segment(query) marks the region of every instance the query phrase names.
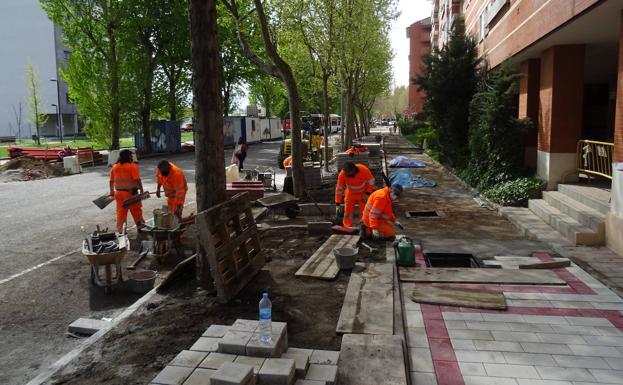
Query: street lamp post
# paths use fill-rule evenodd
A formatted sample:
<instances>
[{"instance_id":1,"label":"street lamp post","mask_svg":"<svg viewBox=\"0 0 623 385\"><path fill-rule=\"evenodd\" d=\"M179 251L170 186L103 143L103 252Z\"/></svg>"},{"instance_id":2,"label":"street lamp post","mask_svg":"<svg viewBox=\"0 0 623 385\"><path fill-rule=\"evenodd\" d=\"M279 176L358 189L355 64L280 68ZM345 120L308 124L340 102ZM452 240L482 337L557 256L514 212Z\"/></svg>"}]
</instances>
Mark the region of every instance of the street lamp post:
<instances>
[{"instance_id":1,"label":"street lamp post","mask_svg":"<svg viewBox=\"0 0 623 385\"><path fill-rule=\"evenodd\" d=\"M60 132L59 127L58 121L59 113L59 109L57 105L58 104L51 104L51 106L55 107L55 109L57 117L57 123L56 127L58 131L59 132Z\"/></svg>"},{"instance_id":2,"label":"street lamp post","mask_svg":"<svg viewBox=\"0 0 623 385\"><path fill-rule=\"evenodd\" d=\"M63 140L63 135L62 116L60 98L60 87L59 83L57 79L50 79L51 82L55 82L56 83L57 93L57 123L59 130L60 141L62 144ZM51 105L55 106L54 104Z\"/></svg>"}]
</instances>

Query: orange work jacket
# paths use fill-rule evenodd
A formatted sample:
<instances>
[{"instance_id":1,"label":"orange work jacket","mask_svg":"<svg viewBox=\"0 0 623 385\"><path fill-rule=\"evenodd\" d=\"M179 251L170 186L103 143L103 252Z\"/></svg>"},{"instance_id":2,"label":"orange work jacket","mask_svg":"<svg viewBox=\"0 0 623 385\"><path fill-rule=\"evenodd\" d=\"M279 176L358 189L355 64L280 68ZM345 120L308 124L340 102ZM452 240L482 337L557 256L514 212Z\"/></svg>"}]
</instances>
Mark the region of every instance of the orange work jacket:
<instances>
[{"instance_id":1,"label":"orange work jacket","mask_svg":"<svg viewBox=\"0 0 623 385\"><path fill-rule=\"evenodd\" d=\"M110 181L113 182L113 186L116 191L131 191L134 189L139 187L137 181L140 180L140 174L138 166L136 163L115 163L112 167L110 174Z\"/></svg>"},{"instance_id":2,"label":"orange work jacket","mask_svg":"<svg viewBox=\"0 0 623 385\"><path fill-rule=\"evenodd\" d=\"M335 203L339 204L343 202L344 194L346 193L358 196L362 195L367 192L370 193L374 192L375 184L374 177L368 168L362 164L355 164L359 171L352 177L347 176L344 170L340 171L337 182L335 194Z\"/></svg>"},{"instance_id":3,"label":"orange work jacket","mask_svg":"<svg viewBox=\"0 0 623 385\"><path fill-rule=\"evenodd\" d=\"M378 229L381 224L386 221L395 222L396 218L393 211L393 205L390 196L390 187L385 187L372 193L367 202L363 214L364 225L372 229Z\"/></svg>"},{"instance_id":4,"label":"orange work jacket","mask_svg":"<svg viewBox=\"0 0 623 385\"><path fill-rule=\"evenodd\" d=\"M158 168L157 171L157 183L163 186L165 196L170 199L175 199L178 204L183 204L184 202L186 193L188 188L185 176L182 170L174 164L169 162L171 167L168 176L163 176Z\"/></svg>"}]
</instances>

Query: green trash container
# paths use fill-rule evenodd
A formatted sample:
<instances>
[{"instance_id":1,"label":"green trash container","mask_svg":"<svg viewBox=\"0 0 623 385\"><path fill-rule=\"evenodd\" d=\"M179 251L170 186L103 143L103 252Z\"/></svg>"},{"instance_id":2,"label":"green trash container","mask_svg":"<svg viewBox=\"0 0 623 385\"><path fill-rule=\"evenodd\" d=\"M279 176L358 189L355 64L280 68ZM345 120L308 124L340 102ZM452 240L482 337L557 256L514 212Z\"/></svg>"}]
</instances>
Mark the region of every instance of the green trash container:
<instances>
[{"instance_id":1,"label":"green trash container","mask_svg":"<svg viewBox=\"0 0 623 385\"><path fill-rule=\"evenodd\" d=\"M396 241L394 245L395 252L397 264L401 266L416 266L415 247L413 242L410 238L406 237L402 237L401 239Z\"/></svg>"}]
</instances>

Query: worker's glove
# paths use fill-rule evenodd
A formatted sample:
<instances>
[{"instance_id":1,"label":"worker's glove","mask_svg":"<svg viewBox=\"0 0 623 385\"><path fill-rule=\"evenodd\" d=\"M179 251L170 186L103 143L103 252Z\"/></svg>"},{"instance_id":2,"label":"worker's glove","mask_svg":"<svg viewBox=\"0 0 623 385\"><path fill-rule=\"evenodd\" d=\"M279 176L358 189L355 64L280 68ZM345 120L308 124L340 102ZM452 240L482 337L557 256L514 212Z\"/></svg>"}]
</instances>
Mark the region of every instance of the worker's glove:
<instances>
[{"instance_id":1,"label":"worker's glove","mask_svg":"<svg viewBox=\"0 0 623 385\"><path fill-rule=\"evenodd\" d=\"M339 218L343 217L344 213L344 208L342 204L336 204L336 216Z\"/></svg>"},{"instance_id":2,"label":"worker's glove","mask_svg":"<svg viewBox=\"0 0 623 385\"><path fill-rule=\"evenodd\" d=\"M157 190L156 193L156 197L159 198L161 197L161 193L160 190Z\"/></svg>"},{"instance_id":3,"label":"worker's glove","mask_svg":"<svg viewBox=\"0 0 623 385\"><path fill-rule=\"evenodd\" d=\"M372 238L376 240L379 240L383 238L382 234L378 231L378 230L374 229L372 231Z\"/></svg>"}]
</instances>

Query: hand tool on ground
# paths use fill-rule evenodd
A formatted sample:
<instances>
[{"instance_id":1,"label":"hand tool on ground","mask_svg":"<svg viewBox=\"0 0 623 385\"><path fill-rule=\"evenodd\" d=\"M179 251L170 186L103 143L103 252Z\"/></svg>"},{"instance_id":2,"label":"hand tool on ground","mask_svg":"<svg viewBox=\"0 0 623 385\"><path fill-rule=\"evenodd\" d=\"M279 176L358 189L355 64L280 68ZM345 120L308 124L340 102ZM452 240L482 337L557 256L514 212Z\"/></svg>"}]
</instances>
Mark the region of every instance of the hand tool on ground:
<instances>
[{"instance_id":1,"label":"hand tool on ground","mask_svg":"<svg viewBox=\"0 0 623 385\"><path fill-rule=\"evenodd\" d=\"M398 221L397 220L394 222L396 226L397 226L402 230L404 230L404 226Z\"/></svg>"},{"instance_id":2,"label":"hand tool on ground","mask_svg":"<svg viewBox=\"0 0 623 385\"><path fill-rule=\"evenodd\" d=\"M374 248L367 244L366 242L361 241L357 244L360 245L361 245L367 248L370 252L370 253L374 253L378 252L378 249L376 248Z\"/></svg>"}]
</instances>

